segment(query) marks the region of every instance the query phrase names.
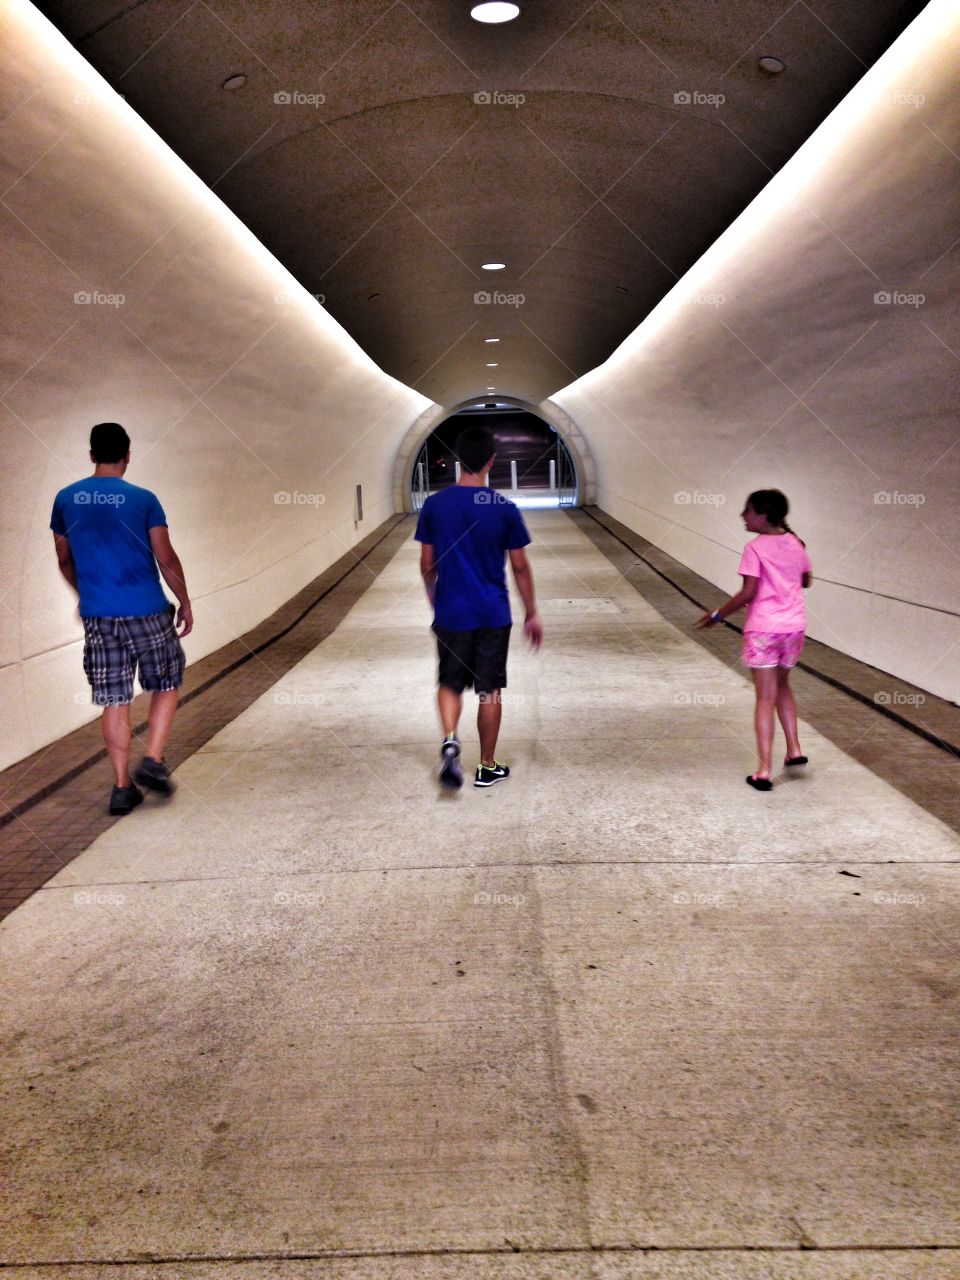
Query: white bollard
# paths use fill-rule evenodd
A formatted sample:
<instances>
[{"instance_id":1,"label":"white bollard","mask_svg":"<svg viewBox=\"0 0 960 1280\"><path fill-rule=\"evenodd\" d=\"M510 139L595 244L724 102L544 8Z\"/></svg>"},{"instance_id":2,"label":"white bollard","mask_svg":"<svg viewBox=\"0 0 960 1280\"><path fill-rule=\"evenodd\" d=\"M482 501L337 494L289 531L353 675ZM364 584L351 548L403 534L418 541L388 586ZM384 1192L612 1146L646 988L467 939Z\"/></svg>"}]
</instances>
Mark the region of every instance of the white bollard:
<instances>
[{"instance_id":1,"label":"white bollard","mask_svg":"<svg viewBox=\"0 0 960 1280\"><path fill-rule=\"evenodd\" d=\"M461 465L459 460L455 460L455 478L456 482L459 482L461 474Z\"/></svg>"},{"instance_id":2,"label":"white bollard","mask_svg":"<svg viewBox=\"0 0 960 1280\"><path fill-rule=\"evenodd\" d=\"M552 492L556 490L556 463L555 459L549 459L549 488Z\"/></svg>"},{"instance_id":3,"label":"white bollard","mask_svg":"<svg viewBox=\"0 0 960 1280\"><path fill-rule=\"evenodd\" d=\"M515 460L511 460L510 466L511 468L511 490L516 493L518 486L517 465Z\"/></svg>"}]
</instances>

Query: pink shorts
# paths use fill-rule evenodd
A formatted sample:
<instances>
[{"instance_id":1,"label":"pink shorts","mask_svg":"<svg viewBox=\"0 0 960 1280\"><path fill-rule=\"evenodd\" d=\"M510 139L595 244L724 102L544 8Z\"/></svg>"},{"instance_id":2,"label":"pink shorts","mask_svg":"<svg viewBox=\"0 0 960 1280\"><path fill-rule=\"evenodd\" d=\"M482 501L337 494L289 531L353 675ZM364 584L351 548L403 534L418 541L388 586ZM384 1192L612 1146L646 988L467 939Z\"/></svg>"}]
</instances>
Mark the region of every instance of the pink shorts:
<instances>
[{"instance_id":1,"label":"pink shorts","mask_svg":"<svg viewBox=\"0 0 960 1280\"><path fill-rule=\"evenodd\" d=\"M805 631L787 633L744 632L742 654L744 663L751 668L791 668L795 666L800 656L804 643Z\"/></svg>"}]
</instances>

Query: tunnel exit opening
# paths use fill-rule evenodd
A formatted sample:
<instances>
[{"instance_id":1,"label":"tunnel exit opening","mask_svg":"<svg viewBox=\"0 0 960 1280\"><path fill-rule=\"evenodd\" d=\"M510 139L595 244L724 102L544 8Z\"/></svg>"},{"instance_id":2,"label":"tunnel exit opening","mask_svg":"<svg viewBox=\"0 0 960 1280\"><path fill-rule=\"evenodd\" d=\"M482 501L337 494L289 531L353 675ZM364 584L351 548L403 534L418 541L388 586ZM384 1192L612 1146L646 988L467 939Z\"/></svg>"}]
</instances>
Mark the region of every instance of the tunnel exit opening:
<instances>
[{"instance_id":1,"label":"tunnel exit opening","mask_svg":"<svg viewBox=\"0 0 960 1280\"><path fill-rule=\"evenodd\" d=\"M413 511L418 511L429 495L458 482L460 467L453 450L457 437L466 426L480 422L492 432L497 442L496 459L488 482L522 508L571 507L577 505L579 486L575 460L556 428L539 416L522 407L502 401L479 401L464 406L438 424L425 441L415 457L410 478L410 492Z\"/></svg>"}]
</instances>

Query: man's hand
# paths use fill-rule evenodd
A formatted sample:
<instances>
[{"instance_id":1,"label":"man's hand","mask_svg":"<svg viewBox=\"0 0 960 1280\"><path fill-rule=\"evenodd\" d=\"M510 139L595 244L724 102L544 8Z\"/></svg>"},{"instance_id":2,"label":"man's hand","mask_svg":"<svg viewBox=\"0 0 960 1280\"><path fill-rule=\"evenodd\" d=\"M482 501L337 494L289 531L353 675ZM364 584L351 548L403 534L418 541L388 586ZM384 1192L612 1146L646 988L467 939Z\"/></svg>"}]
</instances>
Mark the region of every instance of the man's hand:
<instances>
[{"instance_id":1,"label":"man's hand","mask_svg":"<svg viewBox=\"0 0 960 1280\"><path fill-rule=\"evenodd\" d=\"M543 641L543 625L537 612L527 613L524 624L524 633L534 651L539 650Z\"/></svg>"},{"instance_id":2,"label":"man's hand","mask_svg":"<svg viewBox=\"0 0 960 1280\"><path fill-rule=\"evenodd\" d=\"M192 608L189 601L181 604L177 611L176 618L176 628L182 628L179 633L182 638L190 634L193 628L193 619Z\"/></svg>"}]
</instances>

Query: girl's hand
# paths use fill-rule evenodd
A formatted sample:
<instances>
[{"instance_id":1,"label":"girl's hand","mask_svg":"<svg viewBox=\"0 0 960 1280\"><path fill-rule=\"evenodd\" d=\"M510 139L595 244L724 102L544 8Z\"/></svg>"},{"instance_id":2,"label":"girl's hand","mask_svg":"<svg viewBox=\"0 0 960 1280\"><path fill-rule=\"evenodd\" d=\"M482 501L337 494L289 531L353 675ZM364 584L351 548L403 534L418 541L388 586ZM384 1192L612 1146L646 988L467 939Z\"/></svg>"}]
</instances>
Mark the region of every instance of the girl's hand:
<instances>
[{"instance_id":1,"label":"girl's hand","mask_svg":"<svg viewBox=\"0 0 960 1280\"><path fill-rule=\"evenodd\" d=\"M705 612L694 624L695 629L704 629L714 624L714 620L712 616L711 612Z\"/></svg>"}]
</instances>

